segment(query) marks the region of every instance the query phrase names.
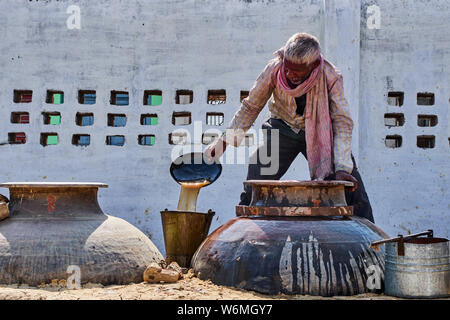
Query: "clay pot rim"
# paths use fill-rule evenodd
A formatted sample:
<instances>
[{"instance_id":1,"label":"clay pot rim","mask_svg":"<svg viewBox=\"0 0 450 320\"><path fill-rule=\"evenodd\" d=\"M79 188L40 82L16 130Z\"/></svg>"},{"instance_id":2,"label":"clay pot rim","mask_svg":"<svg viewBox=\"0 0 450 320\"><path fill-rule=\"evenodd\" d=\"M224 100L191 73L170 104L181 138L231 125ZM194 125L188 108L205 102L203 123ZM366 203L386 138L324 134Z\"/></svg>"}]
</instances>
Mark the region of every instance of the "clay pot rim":
<instances>
[{"instance_id":1,"label":"clay pot rim","mask_svg":"<svg viewBox=\"0 0 450 320\"><path fill-rule=\"evenodd\" d=\"M340 186L349 187L353 186L353 183L348 181L335 180L327 181L313 181L291 180L248 180L244 181L244 185L260 186L264 186L268 187L270 186L285 187L310 187L308 188L315 187L335 187Z\"/></svg>"},{"instance_id":2,"label":"clay pot rim","mask_svg":"<svg viewBox=\"0 0 450 320\"><path fill-rule=\"evenodd\" d=\"M89 188L94 188L92 187L101 188L107 188L108 186L107 184L96 182L7 182L5 183L0 183L0 187L5 188L37 188L35 187L42 188L55 188L68 187Z\"/></svg>"}]
</instances>

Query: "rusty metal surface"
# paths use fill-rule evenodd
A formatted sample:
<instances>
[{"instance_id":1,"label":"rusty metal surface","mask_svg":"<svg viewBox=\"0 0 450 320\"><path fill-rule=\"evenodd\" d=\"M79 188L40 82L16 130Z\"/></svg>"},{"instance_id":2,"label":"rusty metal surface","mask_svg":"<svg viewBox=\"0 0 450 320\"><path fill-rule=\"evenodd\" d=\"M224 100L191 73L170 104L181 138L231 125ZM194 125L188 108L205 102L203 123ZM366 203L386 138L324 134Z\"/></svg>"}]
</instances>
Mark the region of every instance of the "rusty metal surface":
<instances>
[{"instance_id":1,"label":"rusty metal surface","mask_svg":"<svg viewBox=\"0 0 450 320\"><path fill-rule=\"evenodd\" d=\"M11 216L23 219L28 218L36 219L40 218L45 219L49 218L53 219L70 218L84 219L95 218L96 215L102 215L103 213L97 201L98 187L90 186L76 187L66 186L62 187L48 186L40 184L29 185L29 186L22 185L19 187L15 185L10 187L10 201L9 205Z\"/></svg>"},{"instance_id":2,"label":"rusty metal surface","mask_svg":"<svg viewBox=\"0 0 450 320\"><path fill-rule=\"evenodd\" d=\"M345 193L345 187L352 186L352 183L337 181L291 181L293 180L284 181L270 180L266 181L262 180L249 180L244 182L244 185L250 185L252 189L252 197L250 206L273 207L331 207L346 206Z\"/></svg>"},{"instance_id":3,"label":"rusty metal surface","mask_svg":"<svg viewBox=\"0 0 450 320\"><path fill-rule=\"evenodd\" d=\"M353 206L329 207L258 207L237 205L236 208L236 216L353 216Z\"/></svg>"},{"instance_id":4,"label":"rusty metal surface","mask_svg":"<svg viewBox=\"0 0 450 320\"><path fill-rule=\"evenodd\" d=\"M236 287L268 294L301 294L326 296L341 295L353 295L368 292L381 292L383 288L384 264L384 248L376 250L370 247L371 242L389 237L382 230L366 219L352 216L353 208L346 205L344 188L354 184L338 181L264 181L244 181L252 187L252 198L250 206L236 206L236 213L238 217L229 221L217 229L202 243L192 259L192 266L200 279L208 279L217 284ZM372 280L368 276L375 272L379 286L372 286Z\"/></svg>"},{"instance_id":5,"label":"rusty metal surface","mask_svg":"<svg viewBox=\"0 0 450 320\"><path fill-rule=\"evenodd\" d=\"M166 253L166 261L168 264L174 261L178 263L182 267L189 267L193 255L203 240L207 237L212 219L215 213L210 210L206 213L183 211L169 211L166 209L165 211L161 211L161 215Z\"/></svg>"},{"instance_id":6,"label":"rusty metal surface","mask_svg":"<svg viewBox=\"0 0 450 320\"><path fill-rule=\"evenodd\" d=\"M95 182L7 182L5 183L0 183L0 187L5 188L10 188L14 187L21 188L37 187L46 188L50 188L71 187L71 188L78 187L82 188L85 187L108 188L107 184Z\"/></svg>"},{"instance_id":7,"label":"rusty metal surface","mask_svg":"<svg viewBox=\"0 0 450 320\"><path fill-rule=\"evenodd\" d=\"M264 186L285 186L296 187L301 186L310 188L313 187L333 187L337 186L352 187L353 183L352 182L337 180L318 181L302 180L247 180L243 183L247 185Z\"/></svg>"},{"instance_id":8,"label":"rusty metal surface","mask_svg":"<svg viewBox=\"0 0 450 320\"><path fill-rule=\"evenodd\" d=\"M0 222L0 284L20 283L38 285L56 279L68 279L67 267L71 265L79 266L81 273L81 283L124 284L132 282L141 282L143 272L151 262L159 262L164 259L158 249L142 232L126 221L103 213L97 201L98 186L71 186L57 187L31 183L30 185L10 186L10 217Z\"/></svg>"},{"instance_id":9,"label":"rusty metal surface","mask_svg":"<svg viewBox=\"0 0 450 320\"><path fill-rule=\"evenodd\" d=\"M201 245L192 259L192 267L201 279L210 279L216 284L236 287L268 294L284 293L289 294L302 294L328 296L339 295L353 295L368 292L381 292L383 288L384 262L384 247L377 251L369 247L371 242L389 237L368 220L357 217L239 217L229 221L214 231ZM380 268L381 288L372 288L367 285L371 268Z\"/></svg>"}]
</instances>

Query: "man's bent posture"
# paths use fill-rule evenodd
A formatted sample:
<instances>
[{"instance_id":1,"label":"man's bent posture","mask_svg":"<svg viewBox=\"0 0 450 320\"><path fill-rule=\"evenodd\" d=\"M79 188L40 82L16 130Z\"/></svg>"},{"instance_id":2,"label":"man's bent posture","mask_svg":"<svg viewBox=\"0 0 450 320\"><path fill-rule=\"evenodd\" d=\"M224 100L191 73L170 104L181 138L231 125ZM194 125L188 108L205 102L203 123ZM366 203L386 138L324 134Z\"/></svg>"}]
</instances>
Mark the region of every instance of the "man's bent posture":
<instances>
[{"instance_id":1,"label":"man's bent posture","mask_svg":"<svg viewBox=\"0 0 450 320\"><path fill-rule=\"evenodd\" d=\"M248 97L243 100L240 109L236 112L227 129L227 133L206 149L205 154L210 158L214 157L219 158L226 149L227 144L238 146L244 137L245 133L251 126L269 99L270 118L261 127L268 130L266 139L251 156L246 180L277 180L282 177L298 154L302 153L308 161L311 180L342 180L354 182L355 187L351 190L346 190L346 198L348 205L354 206L354 214L374 222L370 204L351 152L351 143L353 124L347 102L344 95L342 74L329 62L322 57L318 40L314 36L304 33L297 33L290 38L284 47L275 52L276 57L269 62L252 87ZM264 169L270 165L261 161L262 157L270 153L272 143L278 143L279 157L279 165L276 172L268 174ZM251 198L251 187L246 186L242 192L240 205L249 205ZM276 135L274 130L279 130Z\"/></svg>"}]
</instances>

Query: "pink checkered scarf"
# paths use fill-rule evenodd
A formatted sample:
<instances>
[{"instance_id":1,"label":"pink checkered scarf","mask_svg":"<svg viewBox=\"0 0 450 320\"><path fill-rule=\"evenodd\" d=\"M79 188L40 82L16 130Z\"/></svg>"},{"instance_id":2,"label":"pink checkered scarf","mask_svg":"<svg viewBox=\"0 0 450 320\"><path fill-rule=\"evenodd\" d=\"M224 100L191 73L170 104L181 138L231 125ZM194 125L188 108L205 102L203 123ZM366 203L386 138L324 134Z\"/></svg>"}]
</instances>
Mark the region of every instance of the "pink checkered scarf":
<instances>
[{"instance_id":1,"label":"pink checkered scarf","mask_svg":"<svg viewBox=\"0 0 450 320\"><path fill-rule=\"evenodd\" d=\"M320 65L314 69L308 79L293 89L290 88L285 75L284 64L280 67L276 75L276 83L277 87L287 94L293 97L298 97L306 93L305 122L305 128L308 164L310 172L311 180L322 180L333 172L333 160L332 156L333 136L330 113L329 109L327 83L323 65L324 63L322 55ZM276 53L283 61L284 55L284 50L280 49Z\"/></svg>"}]
</instances>

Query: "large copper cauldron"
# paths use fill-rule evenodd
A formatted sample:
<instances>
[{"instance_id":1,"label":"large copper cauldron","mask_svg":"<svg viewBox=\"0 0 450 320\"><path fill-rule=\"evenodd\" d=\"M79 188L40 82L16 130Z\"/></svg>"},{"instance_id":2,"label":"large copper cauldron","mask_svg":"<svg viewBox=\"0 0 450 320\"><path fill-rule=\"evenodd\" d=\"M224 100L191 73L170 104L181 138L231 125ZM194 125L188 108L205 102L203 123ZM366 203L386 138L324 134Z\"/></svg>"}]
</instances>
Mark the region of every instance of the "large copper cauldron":
<instances>
[{"instance_id":1,"label":"large copper cauldron","mask_svg":"<svg viewBox=\"0 0 450 320\"><path fill-rule=\"evenodd\" d=\"M353 216L353 208L345 204L344 188L353 184L342 181L249 181L243 182L252 186L252 200L249 206L236 206L237 217L229 221L217 229L202 243L192 259L192 267L201 279L209 279L216 284L236 287L268 294L301 294L327 296L340 295L351 295L369 292L382 291L384 272L384 252L381 247L379 251L369 248L372 241L388 237L384 232L366 219Z\"/></svg>"},{"instance_id":2,"label":"large copper cauldron","mask_svg":"<svg viewBox=\"0 0 450 320\"><path fill-rule=\"evenodd\" d=\"M154 244L139 230L123 219L104 214L97 201L98 188L108 186L100 183L5 183L0 186L10 188L10 217L0 222L0 284L20 283L37 285L55 280L66 280L78 266L81 285L88 282L106 284L124 284L132 282L142 282L143 272L151 262L161 262L164 258Z\"/></svg>"}]
</instances>

